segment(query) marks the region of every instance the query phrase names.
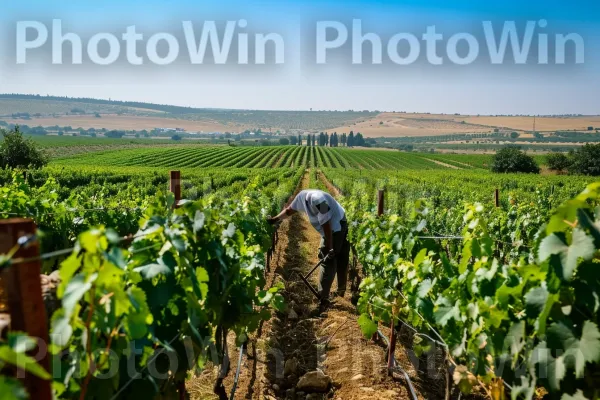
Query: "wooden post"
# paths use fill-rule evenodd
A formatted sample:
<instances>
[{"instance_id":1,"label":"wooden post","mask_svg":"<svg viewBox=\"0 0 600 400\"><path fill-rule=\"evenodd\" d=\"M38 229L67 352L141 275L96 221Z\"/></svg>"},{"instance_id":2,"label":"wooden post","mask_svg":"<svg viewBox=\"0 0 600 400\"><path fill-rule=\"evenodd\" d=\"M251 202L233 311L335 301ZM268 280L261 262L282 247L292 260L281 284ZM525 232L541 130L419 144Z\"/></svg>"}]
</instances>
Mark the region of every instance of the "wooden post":
<instances>
[{"instance_id":1,"label":"wooden post","mask_svg":"<svg viewBox=\"0 0 600 400\"><path fill-rule=\"evenodd\" d=\"M392 317L391 326L391 330L390 341L388 351L388 363L387 367L388 371L388 376L393 376L393 369L395 365L395 353L397 337L396 332L396 327L395 314L393 313Z\"/></svg>"},{"instance_id":2,"label":"wooden post","mask_svg":"<svg viewBox=\"0 0 600 400\"><path fill-rule=\"evenodd\" d=\"M382 189L378 190L378 216L382 216L384 213L384 190L380 190Z\"/></svg>"},{"instance_id":3,"label":"wooden post","mask_svg":"<svg viewBox=\"0 0 600 400\"><path fill-rule=\"evenodd\" d=\"M2 272L2 280L7 296L7 302L11 319L10 330L26 332L29 336L38 340L37 349L32 350L31 354L46 371L50 371L50 366L48 350L49 340L46 311L42 296L40 275L41 271L41 263L39 259L11 266ZM5 254L9 252L21 237L36 234L37 229L35 223L28 219L7 219L0 222L0 254ZM51 382L36 377L30 374L25 374L25 386L31 399L52 400ZM27 259L38 258L40 254L39 243L35 240L28 245L18 250L13 257Z\"/></svg>"},{"instance_id":4,"label":"wooden post","mask_svg":"<svg viewBox=\"0 0 600 400\"><path fill-rule=\"evenodd\" d=\"M495 206L496 208L500 207L499 193L499 189L497 188L496 187L494 196L495 198Z\"/></svg>"},{"instance_id":5,"label":"wooden post","mask_svg":"<svg viewBox=\"0 0 600 400\"><path fill-rule=\"evenodd\" d=\"M178 204L181 199L181 175L180 171L170 171L170 190L174 195L175 199L174 208L178 208Z\"/></svg>"}]
</instances>

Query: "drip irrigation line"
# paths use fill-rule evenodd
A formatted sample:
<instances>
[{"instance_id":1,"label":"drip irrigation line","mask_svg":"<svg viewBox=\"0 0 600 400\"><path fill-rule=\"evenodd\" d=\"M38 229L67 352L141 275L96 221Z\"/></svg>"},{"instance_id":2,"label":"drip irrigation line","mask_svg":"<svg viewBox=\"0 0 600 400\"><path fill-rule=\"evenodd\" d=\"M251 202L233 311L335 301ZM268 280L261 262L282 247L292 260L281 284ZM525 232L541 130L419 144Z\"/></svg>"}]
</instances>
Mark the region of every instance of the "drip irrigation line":
<instances>
[{"instance_id":1,"label":"drip irrigation line","mask_svg":"<svg viewBox=\"0 0 600 400\"><path fill-rule=\"evenodd\" d=\"M239 355L238 362L234 379L232 390L230 396L230 400L234 400L235 394L237 387L238 384L241 367L243 356L244 348L244 344L242 344L239 349Z\"/></svg>"},{"instance_id":2,"label":"drip irrigation line","mask_svg":"<svg viewBox=\"0 0 600 400\"><path fill-rule=\"evenodd\" d=\"M393 359L393 363L394 367L400 371L404 376L406 381L413 400L418 400L415 389L410 378L408 374L397 362L395 358L396 357L392 355ZM391 345L391 344L388 338L379 330L378 329L377 333L381 339L385 342L388 348L388 350Z\"/></svg>"},{"instance_id":3,"label":"drip irrigation line","mask_svg":"<svg viewBox=\"0 0 600 400\"><path fill-rule=\"evenodd\" d=\"M419 311L415 309L416 314L426 323L429 328L438 338L443 345L448 349L449 347L439 333L433 327L422 315ZM399 293L402 297L408 304L408 300L404 294L400 291Z\"/></svg>"}]
</instances>

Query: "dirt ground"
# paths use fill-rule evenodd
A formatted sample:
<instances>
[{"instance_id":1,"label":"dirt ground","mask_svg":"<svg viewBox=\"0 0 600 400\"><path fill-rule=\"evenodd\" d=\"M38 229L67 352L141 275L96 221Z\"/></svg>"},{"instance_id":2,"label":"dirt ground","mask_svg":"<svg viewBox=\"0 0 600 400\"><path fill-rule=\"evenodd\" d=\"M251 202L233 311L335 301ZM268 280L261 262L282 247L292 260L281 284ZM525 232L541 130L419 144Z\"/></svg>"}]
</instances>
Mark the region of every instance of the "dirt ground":
<instances>
[{"instance_id":1,"label":"dirt ground","mask_svg":"<svg viewBox=\"0 0 600 400\"><path fill-rule=\"evenodd\" d=\"M333 305L324 316L316 317L311 313L317 307L317 300L301 281L298 274L308 272L318 262L317 253L320 237L304 216L297 214L282 223L279 229L279 237L267 278L267 286L280 281L285 284L284 296L288 305L287 313L277 313L261 326L258 333L252 337L248 351L244 354L238 387L235 395L236 399L329 399L352 400L381 399L410 399L406 384L402 377L388 377L386 373L386 351L384 345L364 338L357 323L356 308L350 303L351 293L348 289L344 298L337 297ZM295 388L300 377L305 373L318 368L331 377L332 385L328 393L312 394L298 392ZM211 393L217 369L207 368L201 375L188 381L187 386L191 399L216 399ZM228 390L232 388L238 352L233 346L230 350L232 369L224 384ZM307 172L302 181L301 188L306 188L310 179ZM296 368L288 368L284 365L290 360L298 361ZM312 275L312 284L317 285L318 271ZM404 357L399 348L396 357ZM432 398L426 395L418 395L422 399ZM332 292L337 289L335 283ZM335 189L330 185L335 196Z\"/></svg>"}]
</instances>

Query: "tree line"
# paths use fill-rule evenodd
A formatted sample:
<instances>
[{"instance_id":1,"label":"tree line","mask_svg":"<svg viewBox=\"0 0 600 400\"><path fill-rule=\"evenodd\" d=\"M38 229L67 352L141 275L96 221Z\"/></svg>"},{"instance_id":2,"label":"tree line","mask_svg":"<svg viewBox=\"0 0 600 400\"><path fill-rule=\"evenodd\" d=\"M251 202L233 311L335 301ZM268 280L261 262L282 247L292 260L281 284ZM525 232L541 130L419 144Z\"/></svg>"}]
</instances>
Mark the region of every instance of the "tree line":
<instances>
[{"instance_id":1,"label":"tree line","mask_svg":"<svg viewBox=\"0 0 600 400\"><path fill-rule=\"evenodd\" d=\"M309 134L304 137L300 134L296 137L291 137L289 142L293 145L303 145L306 140L306 146L315 146L317 145L323 147L340 147L340 145L344 147L352 147L356 146L361 147L369 147L377 142L373 139L365 139L361 133L355 133L351 130L349 134L343 133L339 135L335 132L331 134L324 132L320 132L317 138L317 134Z\"/></svg>"}]
</instances>

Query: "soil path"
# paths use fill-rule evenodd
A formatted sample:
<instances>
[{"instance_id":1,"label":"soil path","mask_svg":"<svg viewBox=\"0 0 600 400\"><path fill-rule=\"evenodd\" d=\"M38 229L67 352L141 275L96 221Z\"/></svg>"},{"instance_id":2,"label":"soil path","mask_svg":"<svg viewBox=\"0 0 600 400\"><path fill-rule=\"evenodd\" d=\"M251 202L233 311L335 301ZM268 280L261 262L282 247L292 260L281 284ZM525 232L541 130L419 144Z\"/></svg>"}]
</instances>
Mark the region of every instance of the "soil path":
<instances>
[{"instance_id":1,"label":"soil path","mask_svg":"<svg viewBox=\"0 0 600 400\"><path fill-rule=\"evenodd\" d=\"M320 317L314 317L311 312L317 307L317 300L299 278L298 273L308 273L318 262L317 254L320 237L303 215L296 214L280 224L279 237L267 277L267 288L280 281L285 284L284 296L289 309L284 313L276 313L269 321L265 322L251 340L249 347L242 360L242 367L235 398L263 400L288 399L294 400L315 399L365 400L370 399L410 399L409 394L403 382L386 376L385 348L364 338L357 323L356 309L350 302L351 293L348 289L344 298L337 297L331 309ZM331 377L332 384L328 392L319 394L300 392L295 388L301 376L318 368ZM188 380L187 386L191 399L213 399L212 388L217 373L216 368L207 368L200 376ZM230 345L231 371L225 382L225 387L231 391L239 351ZM308 171L303 177L299 189L308 188L310 176ZM318 276L318 270L311 276L311 281L316 288ZM338 195L336 191L331 190L331 194ZM335 282L332 292L337 288Z\"/></svg>"},{"instance_id":2,"label":"soil path","mask_svg":"<svg viewBox=\"0 0 600 400\"><path fill-rule=\"evenodd\" d=\"M427 158L425 157L421 157L424 159L439 165L443 166L447 168L454 169L458 169L458 170L462 169L462 168L436 160Z\"/></svg>"}]
</instances>

